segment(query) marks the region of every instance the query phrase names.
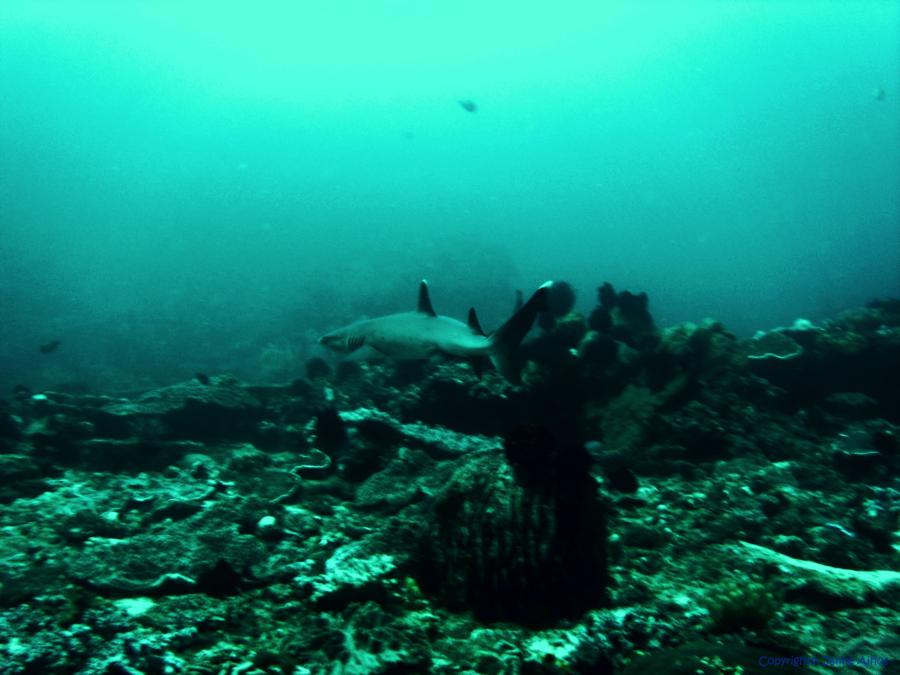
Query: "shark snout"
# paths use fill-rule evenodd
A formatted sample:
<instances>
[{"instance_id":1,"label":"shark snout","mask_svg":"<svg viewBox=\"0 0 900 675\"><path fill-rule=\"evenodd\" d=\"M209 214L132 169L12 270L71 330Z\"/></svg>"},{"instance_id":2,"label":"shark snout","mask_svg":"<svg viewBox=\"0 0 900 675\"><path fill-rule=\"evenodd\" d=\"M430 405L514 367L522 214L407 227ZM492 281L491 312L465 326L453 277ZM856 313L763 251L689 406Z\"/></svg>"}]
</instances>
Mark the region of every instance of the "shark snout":
<instances>
[{"instance_id":1,"label":"shark snout","mask_svg":"<svg viewBox=\"0 0 900 675\"><path fill-rule=\"evenodd\" d=\"M345 346L344 343L344 338L334 333L328 333L319 338L318 343L326 348L337 351L343 351Z\"/></svg>"}]
</instances>

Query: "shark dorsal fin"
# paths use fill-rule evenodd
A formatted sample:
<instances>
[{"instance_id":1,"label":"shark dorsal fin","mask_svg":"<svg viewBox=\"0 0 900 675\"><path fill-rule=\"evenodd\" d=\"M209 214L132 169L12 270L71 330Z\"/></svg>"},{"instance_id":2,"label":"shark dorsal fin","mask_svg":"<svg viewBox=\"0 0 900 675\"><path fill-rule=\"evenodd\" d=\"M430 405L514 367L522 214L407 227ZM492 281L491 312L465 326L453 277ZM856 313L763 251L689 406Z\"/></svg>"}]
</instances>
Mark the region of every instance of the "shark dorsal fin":
<instances>
[{"instance_id":1,"label":"shark dorsal fin","mask_svg":"<svg viewBox=\"0 0 900 675\"><path fill-rule=\"evenodd\" d=\"M467 321L469 328L473 330L476 334L484 336L485 334L482 328L478 319L474 308L470 308L468 315L468 321Z\"/></svg>"},{"instance_id":2,"label":"shark dorsal fin","mask_svg":"<svg viewBox=\"0 0 900 675\"><path fill-rule=\"evenodd\" d=\"M434 317L436 313L432 305L429 294L428 284L426 280L422 280L420 284L419 291L417 311L428 315Z\"/></svg>"}]
</instances>

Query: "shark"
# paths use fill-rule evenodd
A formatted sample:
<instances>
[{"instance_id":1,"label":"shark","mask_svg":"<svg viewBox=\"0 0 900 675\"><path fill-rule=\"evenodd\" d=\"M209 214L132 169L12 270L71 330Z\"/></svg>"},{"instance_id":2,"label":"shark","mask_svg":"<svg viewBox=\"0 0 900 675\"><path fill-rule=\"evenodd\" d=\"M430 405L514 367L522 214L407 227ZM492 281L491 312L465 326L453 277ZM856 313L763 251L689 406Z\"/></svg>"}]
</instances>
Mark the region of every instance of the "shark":
<instances>
[{"instance_id":1,"label":"shark","mask_svg":"<svg viewBox=\"0 0 900 675\"><path fill-rule=\"evenodd\" d=\"M322 336L318 343L331 350L342 354L361 353L365 350L396 361L425 360L440 356L469 360L477 375L481 376L485 360L489 360L498 371L509 380L516 381L519 376L512 361L512 355L531 328L538 313L546 309L552 280L542 284L525 303L518 304L512 316L492 334L488 335L483 330L473 307L469 310L466 322L436 313L431 302L428 281L422 280L419 286L417 307L415 311L391 314L358 321Z\"/></svg>"}]
</instances>

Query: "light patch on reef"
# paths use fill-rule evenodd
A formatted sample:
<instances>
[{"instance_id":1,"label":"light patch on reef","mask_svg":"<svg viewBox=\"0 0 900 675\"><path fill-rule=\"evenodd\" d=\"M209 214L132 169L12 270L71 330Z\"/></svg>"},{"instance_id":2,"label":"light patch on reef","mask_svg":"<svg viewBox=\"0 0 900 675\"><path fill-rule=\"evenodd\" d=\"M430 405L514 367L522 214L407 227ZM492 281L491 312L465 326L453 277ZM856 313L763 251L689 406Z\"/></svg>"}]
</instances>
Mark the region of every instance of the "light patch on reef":
<instances>
[{"instance_id":1,"label":"light patch on reef","mask_svg":"<svg viewBox=\"0 0 900 675\"><path fill-rule=\"evenodd\" d=\"M126 612L129 616L134 617L142 616L155 606L156 602L152 599L147 597L136 597L132 598L126 598L115 601L116 606Z\"/></svg>"}]
</instances>

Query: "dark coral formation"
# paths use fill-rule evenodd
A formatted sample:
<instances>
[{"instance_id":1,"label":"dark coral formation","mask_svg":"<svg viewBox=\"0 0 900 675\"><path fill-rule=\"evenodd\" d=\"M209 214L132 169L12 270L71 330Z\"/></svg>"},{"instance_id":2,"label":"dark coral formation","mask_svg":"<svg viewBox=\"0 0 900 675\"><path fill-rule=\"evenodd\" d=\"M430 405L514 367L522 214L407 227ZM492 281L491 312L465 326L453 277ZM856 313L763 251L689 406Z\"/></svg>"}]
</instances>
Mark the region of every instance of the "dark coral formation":
<instances>
[{"instance_id":1,"label":"dark coral formation","mask_svg":"<svg viewBox=\"0 0 900 675\"><path fill-rule=\"evenodd\" d=\"M770 349L764 354L750 353L750 363L754 372L788 392L791 405L796 409L812 405L833 408L849 401L844 394L852 392L868 398L873 409L863 415L875 414L897 420L900 416L900 409L897 405L898 375L900 371L900 338L894 328L900 320L900 308L896 302L874 301L865 308L844 312L819 327L800 320L791 326L763 333L757 340L774 335L796 346L785 354L773 353ZM857 397L856 406L864 405L863 399Z\"/></svg>"},{"instance_id":2,"label":"dark coral formation","mask_svg":"<svg viewBox=\"0 0 900 675\"><path fill-rule=\"evenodd\" d=\"M503 620L546 626L563 617L576 617L592 607L602 606L608 584L605 517L590 470L590 459L583 446L562 444L543 428L525 427L516 430L504 440L504 457L491 451L459 469L435 502L436 529L425 539L421 563L424 586L452 608L472 610L480 620Z\"/></svg>"},{"instance_id":3,"label":"dark coral formation","mask_svg":"<svg viewBox=\"0 0 900 675\"><path fill-rule=\"evenodd\" d=\"M524 382L514 386L490 371L479 380L465 362L403 366L347 362L331 372L316 362L292 384L256 386L217 374L126 398L17 388L0 406L0 672L126 672L579 673L754 672L761 658L830 652L896 660L896 616L900 606L900 393L900 302L882 300L816 325L803 321L740 341L716 321L657 328L646 296L602 285L597 306L586 319L563 296L552 318L520 351Z\"/></svg>"},{"instance_id":4,"label":"dark coral formation","mask_svg":"<svg viewBox=\"0 0 900 675\"><path fill-rule=\"evenodd\" d=\"M645 293L634 294L628 291L616 292L612 284L606 282L598 290L599 304L592 312L589 318L589 327L601 335L608 335L636 349L649 346L657 337L654 323L649 311L649 299Z\"/></svg>"},{"instance_id":5,"label":"dark coral formation","mask_svg":"<svg viewBox=\"0 0 900 675\"><path fill-rule=\"evenodd\" d=\"M562 281L554 281L547 295L547 309L538 316L538 325L544 330L551 330L559 319L569 314L574 308L576 301L576 293L573 287L568 282Z\"/></svg>"}]
</instances>

